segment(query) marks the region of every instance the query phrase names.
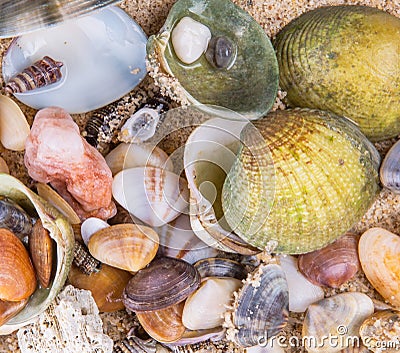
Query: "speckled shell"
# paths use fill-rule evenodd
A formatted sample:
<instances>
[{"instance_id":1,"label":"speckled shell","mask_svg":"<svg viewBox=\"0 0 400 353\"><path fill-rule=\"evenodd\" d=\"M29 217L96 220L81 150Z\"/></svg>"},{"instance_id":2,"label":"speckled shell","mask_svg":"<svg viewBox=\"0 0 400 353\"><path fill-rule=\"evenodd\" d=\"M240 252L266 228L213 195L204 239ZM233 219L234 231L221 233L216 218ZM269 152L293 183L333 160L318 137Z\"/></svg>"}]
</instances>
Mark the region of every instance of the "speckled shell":
<instances>
[{"instance_id":1,"label":"speckled shell","mask_svg":"<svg viewBox=\"0 0 400 353\"><path fill-rule=\"evenodd\" d=\"M247 276L247 272L244 266L237 262L233 260L222 258L208 258L197 261L194 266L198 271L203 279L209 277L226 277L235 278L241 280L245 279Z\"/></svg>"},{"instance_id":2,"label":"speckled shell","mask_svg":"<svg viewBox=\"0 0 400 353\"><path fill-rule=\"evenodd\" d=\"M400 140L393 145L387 153L381 165L380 172L380 179L384 187L385 187L398 194L400 193L400 165L399 161L400 145Z\"/></svg>"},{"instance_id":3,"label":"speckled shell","mask_svg":"<svg viewBox=\"0 0 400 353\"><path fill-rule=\"evenodd\" d=\"M91 255L88 249L82 244L76 240L74 248L74 255L73 264L77 266L81 272L85 274L85 275L89 275L100 270L102 263Z\"/></svg>"},{"instance_id":4,"label":"speckled shell","mask_svg":"<svg viewBox=\"0 0 400 353\"><path fill-rule=\"evenodd\" d=\"M164 73L177 79L187 99L194 104L202 103L214 106L199 105L199 109L215 111L221 111L219 107L224 107L238 112L249 118L257 118L268 112L274 103L277 91L278 72L276 58L271 44L263 29L250 15L228 0L179 0L172 8L166 21L160 33L149 38L147 49L150 65L156 69L161 63L161 69ZM230 39L237 49L235 63L228 70L216 68L209 63L204 54L192 64L185 64L176 57L170 37L175 26L186 15L208 27L213 36L224 36Z\"/></svg>"},{"instance_id":5,"label":"speckled shell","mask_svg":"<svg viewBox=\"0 0 400 353\"><path fill-rule=\"evenodd\" d=\"M187 298L191 293L197 289L200 284L200 276L198 272L192 265L181 260L166 257L162 257L153 261L150 265L136 274L129 282L124 291L124 305L130 310L138 312L159 310L178 303Z\"/></svg>"},{"instance_id":6,"label":"speckled shell","mask_svg":"<svg viewBox=\"0 0 400 353\"><path fill-rule=\"evenodd\" d=\"M379 155L374 147L357 128L346 119L322 111L302 109L272 112L264 118L246 126L241 133L243 145L239 151L237 159L225 180L222 195L222 204L226 220L230 226L239 236L252 245L262 250L271 239L278 242L276 253L301 254L321 248L335 240L360 220L371 205L379 191L377 168L379 164ZM254 126L260 132L262 139L254 133Z\"/></svg>"},{"instance_id":7,"label":"speckled shell","mask_svg":"<svg viewBox=\"0 0 400 353\"><path fill-rule=\"evenodd\" d=\"M400 131L400 122L398 118L400 111L400 88L396 83L400 78L400 49L397 44L400 33L400 19L375 8L364 6L329 6L307 12L287 25L277 36L274 44L280 68L280 86L288 93L287 98L292 106L315 108L330 111L349 118L359 124L361 130L372 140L381 140L398 135Z\"/></svg>"}]
</instances>

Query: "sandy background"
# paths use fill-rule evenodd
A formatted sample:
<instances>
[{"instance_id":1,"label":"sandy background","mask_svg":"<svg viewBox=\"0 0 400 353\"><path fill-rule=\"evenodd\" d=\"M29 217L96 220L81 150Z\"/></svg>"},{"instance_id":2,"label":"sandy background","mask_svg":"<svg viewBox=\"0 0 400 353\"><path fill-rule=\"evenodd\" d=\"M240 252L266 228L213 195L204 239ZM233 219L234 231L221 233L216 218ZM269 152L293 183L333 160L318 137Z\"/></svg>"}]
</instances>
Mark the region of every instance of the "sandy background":
<instances>
[{"instance_id":1,"label":"sandy background","mask_svg":"<svg viewBox=\"0 0 400 353\"><path fill-rule=\"evenodd\" d=\"M360 4L380 8L400 18L400 2L396 0L373 0L355 1L325 0L320 1L294 0L235 0L234 2L252 15L259 23L270 37L274 36L283 26L304 12L321 6L343 4ZM395 233L400 234L400 198L387 190L382 190L377 200L361 222L355 227L354 231L359 234L374 226L381 226ZM142 26L147 35L155 34L161 27L174 1L170 0L133 0L120 2L120 6ZM105 331L116 341L123 338L133 323L133 319L124 310L117 313L102 315ZM7 162L13 175L30 185L32 181L28 177L23 162L23 153L7 151L0 145L0 154ZM154 89L151 79L147 78L139 87L122 99L126 114L132 112L139 97L151 93ZM356 290L366 292L372 297L380 297L375 293L361 272L357 278L343 286L338 290L328 290L325 295L331 295L339 291ZM10 336L0 337L0 352L19 352L15 334ZM301 331L302 315L293 315L285 330L285 334L294 334L299 335ZM377 146L383 156L396 139L381 143ZM82 129L90 114L73 116ZM19 103L28 118L30 124L32 121L35 111ZM201 351L233 351L233 347L210 347ZM0 40L0 52L4 53L9 44L10 40ZM302 348L293 348L292 351L300 351Z\"/></svg>"}]
</instances>

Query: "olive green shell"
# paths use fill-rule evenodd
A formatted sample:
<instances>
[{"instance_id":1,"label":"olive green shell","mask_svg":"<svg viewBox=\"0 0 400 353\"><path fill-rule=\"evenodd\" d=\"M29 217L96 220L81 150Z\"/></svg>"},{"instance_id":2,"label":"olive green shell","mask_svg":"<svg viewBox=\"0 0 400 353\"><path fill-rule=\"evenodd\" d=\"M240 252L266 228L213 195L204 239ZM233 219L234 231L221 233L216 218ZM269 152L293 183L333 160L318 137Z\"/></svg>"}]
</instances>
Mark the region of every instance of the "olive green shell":
<instances>
[{"instance_id":1,"label":"olive green shell","mask_svg":"<svg viewBox=\"0 0 400 353\"><path fill-rule=\"evenodd\" d=\"M163 27L158 35L150 37L147 46L147 52L150 59L155 57L163 72L176 78L183 89L190 103L215 105L214 109L218 110L218 106L234 110L252 120L263 116L270 110L276 98L279 77L277 60L271 42L260 25L248 14L229 0L179 0L172 8ZM210 30L213 36L226 36L237 46L237 54L234 65L228 69L215 69L206 59L204 54L191 65L184 64L176 56L170 38L171 32L180 19L187 16L207 26ZM205 110L210 111L210 106L202 106Z\"/></svg>"},{"instance_id":2,"label":"olive green shell","mask_svg":"<svg viewBox=\"0 0 400 353\"><path fill-rule=\"evenodd\" d=\"M270 113L264 118L246 126L243 130L241 136L242 145L237 158L224 183L222 199L224 214L228 223L237 234L251 245L263 249L271 239L278 242L276 251L280 253L299 254L316 250L332 242L359 221L371 205L379 190L378 179L379 154L374 147L349 120L325 112L305 109L296 109ZM259 130L264 140L261 144L259 138L254 132L254 126Z\"/></svg>"},{"instance_id":3,"label":"olive green shell","mask_svg":"<svg viewBox=\"0 0 400 353\"><path fill-rule=\"evenodd\" d=\"M33 319L44 311L53 300L62 288L66 280L73 257L74 237L71 226L68 222L58 211L29 189L25 185L15 178L7 174L0 173L0 195L8 197L16 202L30 214L39 216L44 227L49 230L49 234L56 244L56 257L54 261L55 272L49 288L39 288L33 293L24 309L5 324L0 327L0 334L7 334L27 324L31 323Z\"/></svg>"},{"instance_id":4,"label":"olive green shell","mask_svg":"<svg viewBox=\"0 0 400 353\"><path fill-rule=\"evenodd\" d=\"M295 107L305 107L331 111L338 115L345 116L357 123L364 134L372 140L376 141L396 136L400 133L400 19L377 9L363 6L337 6L320 8L306 13L290 23L278 34L274 43L279 64L280 74L280 85L287 93L288 103Z\"/></svg>"}]
</instances>

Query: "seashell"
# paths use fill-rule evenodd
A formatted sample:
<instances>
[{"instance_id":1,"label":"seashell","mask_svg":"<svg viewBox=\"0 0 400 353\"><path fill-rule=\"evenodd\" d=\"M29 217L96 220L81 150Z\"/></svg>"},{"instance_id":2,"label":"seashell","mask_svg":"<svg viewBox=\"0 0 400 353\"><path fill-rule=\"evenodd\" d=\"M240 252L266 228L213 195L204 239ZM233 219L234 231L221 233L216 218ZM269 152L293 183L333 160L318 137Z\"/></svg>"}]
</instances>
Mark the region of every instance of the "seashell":
<instances>
[{"instance_id":1,"label":"seashell","mask_svg":"<svg viewBox=\"0 0 400 353\"><path fill-rule=\"evenodd\" d=\"M15 202L11 199L4 197L0 195L0 227L8 229L16 235L22 240L31 233L32 229L32 220L30 216L26 212L26 211Z\"/></svg>"},{"instance_id":2,"label":"seashell","mask_svg":"<svg viewBox=\"0 0 400 353\"><path fill-rule=\"evenodd\" d=\"M399 258L400 250L400 237L382 228L373 228L368 230L361 236L358 247L359 257L362 269L368 280L372 285L382 296L386 300L395 306L400 306L400 282L393 280L400 271L400 262Z\"/></svg>"},{"instance_id":3,"label":"seashell","mask_svg":"<svg viewBox=\"0 0 400 353\"><path fill-rule=\"evenodd\" d=\"M173 86L172 92L179 91L178 95L171 98L197 105L199 110L223 114L228 109L235 111L251 119L259 118L268 112L274 103L278 86L278 74L276 57L271 44L263 29L251 16L229 0L179 0L174 4L160 33L150 37L147 46L147 51L151 76L158 80L160 86L169 91L169 84ZM237 49L231 63L226 69L216 68L208 62L205 55L201 55L196 61L197 56L207 50L208 35L201 36L197 33L189 35L191 40L177 44L176 33L183 32L179 29L182 19L188 16L194 21L207 27L214 37L227 37ZM184 51L192 63L186 64L177 57L185 60ZM178 38L183 38L187 35L181 34ZM201 44L197 44L199 36ZM191 51L194 47L196 51Z\"/></svg>"},{"instance_id":4,"label":"seashell","mask_svg":"<svg viewBox=\"0 0 400 353\"><path fill-rule=\"evenodd\" d=\"M49 234L49 231L45 228L44 228L40 219L38 219L35 224L33 228L32 232L29 237L29 249L33 265L40 284L44 288L48 288L50 284L52 272L53 264L53 242Z\"/></svg>"},{"instance_id":5,"label":"seashell","mask_svg":"<svg viewBox=\"0 0 400 353\"><path fill-rule=\"evenodd\" d=\"M7 164L5 160L1 157L0 158L0 173L4 173L9 174L9 169Z\"/></svg>"},{"instance_id":6,"label":"seashell","mask_svg":"<svg viewBox=\"0 0 400 353\"><path fill-rule=\"evenodd\" d=\"M309 305L318 301L324 298L324 291L319 286L312 283L299 272L297 259L291 256L279 256L280 265L285 274L289 292L289 311L294 312L305 312Z\"/></svg>"},{"instance_id":7,"label":"seashell","mask_svg":"<svg viewBox=\"0 0 400 353\"><path fill-rule=\"evenodd\" d=\"M114 175L125 169L140 167L155 167L164 169L168 171L173 171L173 165L167 154L155 145L143 143L144 144L133 144L121 143L106 156L105 159L113 174Z\"/></svg>"},{"instance_id":8,"label":"seashell","mask_svg":"<svg viewBox=\"0 0 400 353\"><path fill-rule=\"evenodd\" d=\"M288 288L284 273L279 265L271 264L261 264L254 272L250 274L242 288L241 288L233 306L234 310L226 337L243 347L250 347L258 344L260 337L273 337L285 326L288 318L288 309L289 299Z\"/></svg>"},{"instance_id":9,"label":"seashell","mask_svg":"<svg viewBox=\"0 0 400 353\"><path fill-rule=\"evenodd\" d=\"M237 158L225 181L222 194L222 206L227 223L240 237L253 246L263 249L269 241L276 241L278 245L275 251L279 253L298 254L309 252L325 246L335 240L360 220L373 202L379 190L377 169L379 164L379 156L373 145L346 119L322 111L297 109L272 112L264 118L246 126L241 133L242 145Z\"/></svg>"},{"instance_id":10,"label":"seashell","mask_svg":"<svg viewBox=\"0 0 400 353\"><path fill-rule=\"evenodd\" d=\"M36 109L53 106L62 107L70 113L84 113L107 105L122 97L129 92L142 81L146 74L145 57L146 36L140 26L119 7L110 7L79 18L66 22L57 26L22 35L13 41L3 59L3 76L6 83L25 68L30 66L39 59L47 55L64 63L62 70L64 78L60 82L32 91L14 94L16 98L25 104ZM76 59L76 53L80 54L81 61ZM97 28L92 29L95 22Z\"/></svg>"},{"instance_id":11,"label":"seashell","mask_svg":"<svg viewBox=\"0 0 400 353\"><path fill-rule=\"evenodd\" d=\"M184 261L172 258L164 257L155 260L147 267L139 271L129 282L124 291L123 301L127 309L137 312L160 310L181 302L199 287L200 283L200 275L194 267Z\"/></svg>"},{"instance_id":12,"label":"seashell","mask_svg":"<svg viewBox=\"0 0 400 353\"><path fill-rule=\"evenodd\" d=\"M190 330L201 330L214 328L222 325L224 321L223 315L226 310L226 307L232 303L233 299L233 293L239 289L242 285L241 281L235 278L214 278L210 277L202 282L199 288L186 299L185 305L183 310L182 319L183 325Z\"/></svg>"},{"instance_id":13,"label":"seashell","mask_svg":"<svg viewBox=\"0 0 400 353\"><path fill-rule=\"evenodd\" d=\"M0 174L0 194L16 202L28 212L33 214L36 211L44 227L49 230L50 236L56 244L53 261L54 273L50 288L37 288L31 296L27 305L15 316L0 328L0 334L7 334L14 330L24 326L28 324L48 307L63 286L65 281L72 261L74 238L70 225L61 215L57 210L46 203L39 197L15 178L6 174Z\"/></svg>"},{"instance_id":14,"label":"seashell","mask_svg":"<svg viewBox=\"0 0 400 353\"><path fill-rule=\"evenodd\" d=\"M153 259L157 253L159 240L157 233L149 227L132 224L120 224L101 229L92 235L88 243L88 248L92 256L104 263L114 267L129 271L136 272L148 265Z\"/></svg>"},{"instance_id":15,"label":"seashell","mask_svg":"<svg viewBox=\"0 0 400 353\"><path fill-rule=\"evenodd\" d=\"M4 324L17 314L25 307L28 302L28 298L23 300L15 302L5 301L0 300L0 327Z\"/></svg>"},{"instance_id":16,"label":"seashell","mask_svg":"<svg viewBox=\"0 0 400 353\"><path fill-rule=\"evenodd\" d=\"M73 263L80 271L86 275L89 275L100 270L102 263L93 257L89 252L86 247L78 242L75 242Z\"/></svg>"},{"instance_id":17,"label":"seashell","mask_svg":"<svg viewBox=\"0 0 400 353\"><path fill-rule=\"evenodd\" d=\"M98 218L93 217L89 217L91 218L88 218L82 223L81 228L81 235L82 239L86 246L88 246L88 243L92 235L98 231L105 228L109 227L110 225L106 222Z\"/></svg>"},{"instance_id":18,"label":"seashell","mask_svg":"<svg viewBox=\"0 0 400 353\"><path fill-rule=\"evenodd\" d=\"M0 300L7 301L20 301L28 298L36 289L36 278L34 270L27 251L22 243L13 233L6 229L2 228L0 231L0 242L2 253L0 271Z\"/></svg>"},{"instance_id":19,"label":"seashell","mask_svg":"<svg viewBox=\"0 0 400 353\"><path fill-rule=\"evenodd\" d=\"M376 312L366 319L362 324L360 328L360 335L365 346L371 351L376 352L380 352L384 351L390 353L398 352L400 328L400 312L396 310L386 310L384 311Z\"/></svg>"},{"instance_id":20,"label":"seashell","mask_svg":"<svg viewBox=\"0 0 400 353\"><path fill-rule=\"evenodd\" d=\"M100 312L111 312L124 309L124 306L122 300L122 293L127 284L132 277L131 273L103 264L102 264L100 269L96 272L88 274L83 273L77 266L73 265L70 270L68 277L70 284L77 288L90 290Z\"/></svg>"},{"instance_id":21,"label":"seashell","mask_svg":"<svg viewBox=\"0 0 400 353\"><path fill-rule=\"evenodd\" d=\"M139 167L123 170L114 177L113 184L113 196L117 202L133 215L151 226L158 227L170 222L186 209L189 194L186 181L173 173L159 168L149 167Z\"/></svg>"},{"instance_id":22,"label":"seashell","mask_svg":"<svg viewBox=\"0 0 400 353\"><path fill-rule=\"evenodd\" d=\"M25 142L30 132L30 128L28 123L24 114L19 107L13 100L6 96L0 94L0 141L5 148L14 151L23 151L25 148Z\"/></svg>"},{"instance_id":23,"label":"seashell","mask_svg":"<svg viewBox=\"0 0 400 353\"><path fill-rule=\"evenodd\" d=\"M343 293L322 300L309 306L305 318L302 331L303 337L314 337L314 342L308 341L305 342L305 347L308 352L318 352L331 353L338 352L350 345L352 341L347 338L353 336L357 336L361 325L364 320L373 313L374 309L372 301L366 294L355 292ZM325 338L329 336L341 337L335 345L329 344Z\"/></svg>"},{"instance_id":24,"label":"seashell","mask_svg":"<svg viewBox=\"0 0 400 353\"><path fill-rule=\"evenodd\" d=\"M358 244L358 240L354 234L348 233L338 239L333 243L319 250L299 256L298 265L300 270L308 280L317 285L321 285L334 288L338 288L353 277L360 268L357 250Z\"/></svg>"},{"instance_id":25,"label":"seashell","mask_svg":"<svg viewBox=\"0 0 400 353\"><path fill-rule=\"evenodd\" d=\"M184 304L182 301L181 303L170 306L164 309L148 312L136 313L138 320L148 334L159 342L166 343L176 341L181 338L185 331L185 327L182 322L182 315Z\"/></svg>"},{"instance_id":26,"label":"seashell","mask_svg":"<svg viewBox=\"0 0 400 353\"><path fill-rule=\"evenodd\" d=\"M209 43L207 50L205 54L206 58L211 65L219 69L229 69L233 64L236 58L236 51L237 49L232 41L228 37L224 36L218 36L212 38Z\"/></svg>"},{"instance_id":27,"label":"seashell","mask_svg":"<svg viewBox=\"0 0 400 353\"><path fill-rule=\"evenodd\" d=\"M208 44L212 36L209 28L201 23L189 17L182 17L171 32L171 39L172 47L178 59L185 64L191 64L198 60L205 52L207 50Z\"/></svg>"},{"instance_id":28,"label":"seashell","mask_svg":"<svg viewBox=\"0 0 400 353\"><path fill-rule=\"evenodd\" d=\"M397 156L399 152L400 147L400 143L396 142L387 153L381 165L380 170L380 179L384 187L385 187L397 194L400 193L400 169Z\"/></svg>"},{"instance_id":29,"label":"seashell","mask_svg":"<svg viewBox=\"0 0 400 353\"><path fill-rule=\"evenodd\" d=\"M61 80L62 76L61 69L63 63L53 59L48 56L44 56L41 60L37 61L32 65L26 68L20 73L10 79L5 86L5 91L10 94L18 93L22 93L49 85L53 84Z\"/></svg>"},{"instance_id":30,"label":"seashell","mask_svg":"<svg viewBox=\"0 0 400 353\"><path fill-rule=\"evenodd\" d=\"M222 258L212 258L208 258L200 260L193 265L198 271L203 279L209 277L227 277L234 278L240 280L244 280L247 276L247 272L243 265L233 260Z\"/></svg>"},{"instance_id":31,"label":"seashell","mask_svg":"<svg viewBox=\"0 0 400 353\"><path fill-rule=\"evenodd\" d=\"M364 6L349 6L328 6L307 12L287 25L278 34L274 43L280 68L280 87L287 92L287 99L292 106L314 108L329 111L349 118L356 122L368 138L375 141L397 136L400 131L400 123L398 119L400 111L400 105L393 102L393 97L400 97L400 88L392 83L400 79L399 58L400 50L397 46L400 29L400 19L375 8Z\"/></svg>"},{"instance_id":32,"label":"seashell","mask_svg":"<svg viewBox=\"0 0 400 353\"><path fill-rule=\"evenodd\" d=\"M127 338L115 344L113 348L113 353L128 353L126 352L135 353L154 353L158 352L156 346L157 348L157 343L154 339L150 339L144 340L134 336L128 336Z\"/></svg>"},{"instance_id":33,"label":"seashell","mask_svg":"<svg viewBox=\"0 0 400 353\"><path fill-rule=\"evenodd\" d=\"M189 349L201 343L205 343L216 342L222 340L225 336L225 329L219 326L215 328L203 330L186 330L182 337L177 341L166 344L166 346L174 349L174 352L180 348L184 349L185 348Z\"/></svg>"}]
</instances>

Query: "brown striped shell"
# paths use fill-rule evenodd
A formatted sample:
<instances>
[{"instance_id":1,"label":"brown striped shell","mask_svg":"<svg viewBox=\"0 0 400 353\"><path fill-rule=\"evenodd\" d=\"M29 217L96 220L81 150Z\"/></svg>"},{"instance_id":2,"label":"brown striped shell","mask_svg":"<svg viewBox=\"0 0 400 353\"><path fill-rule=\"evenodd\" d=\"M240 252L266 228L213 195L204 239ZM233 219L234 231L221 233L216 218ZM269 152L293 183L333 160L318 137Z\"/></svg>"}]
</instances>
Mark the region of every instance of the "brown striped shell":
<instances>
[{"instance_id":1,"label":"brown striped shell","mask_svg":"<svg viewBox=\"0 0 400 353\"><path fill-rule=\"evenodd\" d=\"M79 269L83 274L89 275L94 272L98 272L102 265L100 261L96 259L91 255L86 247L77 241L76 240L74 247L74 257L73 262Z\"/></svg>"}]
</instances>

